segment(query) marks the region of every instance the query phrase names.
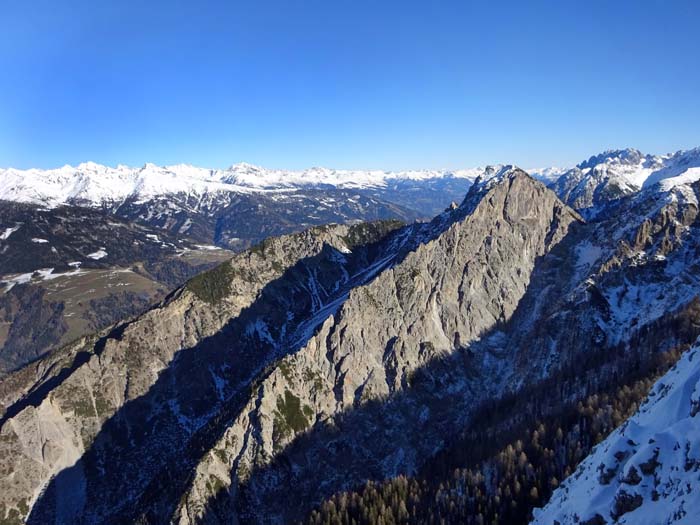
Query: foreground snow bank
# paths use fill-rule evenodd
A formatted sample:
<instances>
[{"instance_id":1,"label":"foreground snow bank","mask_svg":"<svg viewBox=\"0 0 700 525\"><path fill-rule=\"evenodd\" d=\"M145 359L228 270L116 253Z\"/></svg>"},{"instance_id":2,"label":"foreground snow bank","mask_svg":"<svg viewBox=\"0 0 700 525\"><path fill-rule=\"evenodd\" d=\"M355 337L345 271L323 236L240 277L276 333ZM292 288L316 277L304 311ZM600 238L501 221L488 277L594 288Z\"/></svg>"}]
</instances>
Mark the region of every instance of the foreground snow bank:
<instances>
[{"instance_id":1,"label":"foreground snow bank","mask_svg":"<svg viewBox=\"0 0 700 525\"><path fill-rule=\"evenodd\" d=\"M643 525L680 524L695 525L700 523L700 414L700 342L696 341L695 345L687 351L675 367L657 381L645 402L631 418L594 449L592 453L554 493L549 503L542 509L535 509L533 523L543 525L559 524L598 525L613 523Z\"/></svg>"}]
</instances>

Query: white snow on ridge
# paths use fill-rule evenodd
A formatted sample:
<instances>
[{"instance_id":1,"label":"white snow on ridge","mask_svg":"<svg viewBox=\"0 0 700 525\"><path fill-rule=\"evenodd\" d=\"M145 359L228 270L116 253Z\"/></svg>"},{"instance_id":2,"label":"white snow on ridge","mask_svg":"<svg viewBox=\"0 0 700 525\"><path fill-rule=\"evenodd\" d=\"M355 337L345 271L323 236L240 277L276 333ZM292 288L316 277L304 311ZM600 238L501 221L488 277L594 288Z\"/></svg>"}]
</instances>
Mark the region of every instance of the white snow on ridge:
<instances>
[{"instance_id":1,"label":"white snow on ridge","mask_svg":"<svg viewBox=\"0 0 700 525\"><path fill-rule=\"evenodd\" d=\"M313 168L301 171L268 170L242 163L231 167L228 174L221 180L252 188L267 189L288 187L319 186L327 185L344 188L361 188L384 187L390 182L405 180L417 181L449 177L469 179L473 179L482 172L480 168L451 171L445 170L419 170L390 172L378 170L335 170L324 168Z\"/></svg>"},{"instance_id":2,"label":"white snow on ridge","mask_svg":"<svg viewBox=\"0 0 700 525\"><path fill-rule=\"evenodd\" d=\"M21 228L22 224L23 223L17 223L14 227L10 227L5 229L2 234L1 232L0 235L0 240L6 240L15 232Z\"/></svg>"},{"instance_id":3,"label":"white snow on ridge","mask_svg":"<svg viewBox=\"0 0 700 525\"><path fill-rule=\"evenodd\" d=\"M611 151L593 157L577 166L572 172L578 170L579 176L586 178L609 178L616 181L621 188L631 192L649 188L659 184L660 191L666 191L672 186L693 182L700 177L696 170L700 165L700 147L689 150L663 155L645 155L634 149Z\"/></svg>"},{"instance_id":4,"label":"white snow on ridge","mask_svg":"<svg viewBox=\"0 0 700 525\"><path fill-rule=\"evenodd\" d=\"M600 259L603 254L603 250L601 247L594 245L588 241L586 241L579 244L576 249L577 261L576 266L580 268L590 269L596 261Z\"/></svg>"},{"instance_id":5,"label":"white snow on ridge","mask_svg":"<svg viewBox=\"0 0 700 525\"><path fill-rule=\"evenodd\" d=\"M186 165L158 166L149 163L138 169L120 165L114 168L89 162L73 167L67 165L57 169L43 170L35 169L21 170L10 168L0 170L0 200L32 203L52 207L68 203L92 205L120 202L130 198L143 202L159 196L182 193L200 196L208 193L221 192L249 193L253 191L278 191L297 188L330 186L340 188L382 188L394 182L407 181L419 181L452 177L473 180L482 170L478 168L461 170L425 170L390 172L375 170L335 170L324 168L315 168L299 171L271 170L243 163L232 166L224 171Z\"/></svg>"},{"instance_id":6,"label":"white snow on ridge","mask_svg":"<svg viewBox=\"0 0 700 525\"><path fill-rule=\"evenodd\" d=\"M599 516L607 523L646 525L670 524L695 525L700 522L700 343L696 342L684 355L675 367L657 381L645 402L631 418L595 448L576 470L554 493L544 509L535 509L533 525L549 525L557 522L563 525L580 524Z\"/></svg>"},{"instance_id":7,"label":"white snow on ridge","mask_svg":"<svg viewBox=\"0 0 700 525\"><path fill-rule=\"evenodd\" d=\"M96 260L102 259L108 255L104 248L102 248L92 253L87 255L87 257Z\"/></svg>"},{"instance_id":8,"label":"white snow on ridge","mask_svg":"<svg viewBox=\"0 0 700 525\"><path fill-rule=\"evenodd\" d=\"M0 280L0 284L6 287L5 291L11 290L15 285L27 283L31 281L33 273L29 271L29 273L20 274L9 276L2 280Z\"/></svg>"},{"instance_id":9,"label":"white snow on ridge","mask_svg":"<svg viewBox=\"0 0 700 525\"><path fill-rule=\"evenodd\" d=\"M690 184L700 180L700 167L694 167L688 169L679 175L663 179L659 183L659 187L664 191L668 191L680 185Z\"/></svg>"},{"instance_id":10,"label":"white snow on ridge","mask_svg":"<svg viewBox=\"0 0 700 525\"><path fill-rule=\"evenodd\" d=\"M70 277L86 273L78 266L74 266L75 269L67 272L59 273L54 273L54 268L47 268L39 269L34 272L10 275L6 275L4 279L0 279L0 289L4 286L4 291L6 292L12 289L15 285L28 283L33 280L48 281L64 277ZM73 262L69 265L73 266Z\"/></svg>"}]
</instances>

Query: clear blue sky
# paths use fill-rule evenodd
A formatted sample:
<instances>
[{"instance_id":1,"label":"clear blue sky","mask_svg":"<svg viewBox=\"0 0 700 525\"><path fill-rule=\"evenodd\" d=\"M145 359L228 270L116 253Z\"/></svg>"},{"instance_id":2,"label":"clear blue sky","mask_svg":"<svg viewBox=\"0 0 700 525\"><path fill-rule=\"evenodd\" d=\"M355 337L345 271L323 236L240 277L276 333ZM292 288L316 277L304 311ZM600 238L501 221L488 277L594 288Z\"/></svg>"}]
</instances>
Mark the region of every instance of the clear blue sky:
<instances>
[{"instance_id":1,"label":"clear blue sky","mask_svg":"<svg viewBox=\"0 0 700 525\"><path fill-rule=\"evenodd\" d=\"M525 167L572 164L605 148L633 146L656 154L700 145L700 2L592 0L538 2L396 1L292 1L0 0L0 166L53 167L89 160L107 164L186 163L214 167L245 161L271 167L301 168L318 165L341 168L456 168L499 162L516 163Z\"/></svg>"}]
</instances>

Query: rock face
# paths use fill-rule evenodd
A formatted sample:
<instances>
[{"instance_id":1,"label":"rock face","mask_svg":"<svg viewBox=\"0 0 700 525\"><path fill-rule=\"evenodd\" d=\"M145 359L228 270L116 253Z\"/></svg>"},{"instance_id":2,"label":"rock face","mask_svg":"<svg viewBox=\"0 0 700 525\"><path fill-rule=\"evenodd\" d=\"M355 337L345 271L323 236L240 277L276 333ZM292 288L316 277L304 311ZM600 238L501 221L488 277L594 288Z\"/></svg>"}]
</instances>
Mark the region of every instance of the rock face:
<instances>
[{"instance_id":1,"label":"rock face","mask_svg":"<svg viewBox=\"0 0 700 525\"><path fill-rule=\"evenodd\" d=\"M210 272L199 276L163 303L135 321L57 352L46 364L39 363L8 378L2 423L2 457L10 460L3 467L3 492L3 515L8 516L40 501L38 515L46 511L45 519L70 522L84 512L97 493L92 491L93 483L109 483L112 497L104 494L95 500L92 519L99 522L107 512L116 514L135 499L160 469L185 461L188 446L194 447L198 432L208 434L206 424L226 424L217 420L226 403L248 394L251 382L280 351L272 342L272 336L285 338L285 323L298 324L293 314L309 309L335 285L369 264L377 254L373 242L397 226L394 222L353 227L334 226L269 241ZM99 472L105 467L98 455L118 456L117 449L125 454L116 461L123 465L109 482ZM363 243L344 264L338 263L357 241ZM50 478L82 456L82 460L49 483ZM125 459L136 443L140 450L131 462ZM20 473L22 478L16 484L9 481ZM47 503L55 497L56 505Z\"/></svg>"},{"instance_id":2,"label":"rock face","mask_svg":"<svg viewBox=\"0 0 700 525\"><path fill-rule=\"evenodd\" d=\"M639 411L605 440L555 492L546 507L536 511L533 524L540 525L555 523L570 525L582 523L632 523L641 525L672 524L696 524L700 514L700 499L697 494L700 468L700 419L696 416L700 410L700 343L696 343L681 359L678 364L657 382Z\"/></svg>"}]
</instances>

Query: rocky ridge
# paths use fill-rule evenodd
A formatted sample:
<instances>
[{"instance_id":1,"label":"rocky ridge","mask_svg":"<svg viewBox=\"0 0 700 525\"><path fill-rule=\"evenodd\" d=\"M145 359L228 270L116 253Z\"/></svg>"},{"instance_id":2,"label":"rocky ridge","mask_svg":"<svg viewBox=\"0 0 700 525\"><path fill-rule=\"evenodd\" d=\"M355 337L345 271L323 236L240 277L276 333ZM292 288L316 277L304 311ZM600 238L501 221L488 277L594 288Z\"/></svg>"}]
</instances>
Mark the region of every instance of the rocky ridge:
<instances>
[{"instance_id":1,"label":"rocky ridge","mask_svg":"<svg viewBox=\"0 0 700 525\"><path fill-rule=\"evenodd\" d=\"M439 216L432 223L401 228L383 239L365 226L319 228L297 236L269 241L187 286L158 308L102 337L87 353L91 356L42 398L11 403L0 434L14 464L5 465L5 472L32 472L4 498L5 512L31 507L30 522L58 516L58 522L81 516L85 523L126 516L138 507L147 516L163 516L166 510L183 520L200 514L217 492L206 488L224 488L236 502L239 482L254 483L255 468L269 464L294 437L315 424L325 428L343 412L408 387L416 371L447 355L461 355L468 342L510 316L525 289L534 260L562 239L576 214L565 208L552 193L520 171L511 167L498 173L501 183L481 193L475 188L460 207ZM427 439L404 459L382 458L386 469L407 468L426 453ZM213 457L224 463L211 467L234 472L217 482L199 477ZM24 436L50 435L54 439L31 441L16 451ZM120 469L104 477L104 467L119 462ZM217 443L237 441L217 455ZM489 287L488 299L478 294L483 282ZM36 448L46 451L36 469ZM36 425L53 426L52 431L36 432ZM515 257L519 262L514 276L509 262ZM134 462L123 459L138 449ZM309 477L309 491L320 480ZM155 434L144 431L157 421ZM405 312L392 321L391 313ZM381 458L382 451L368 449ZM465 378L454 377L456 386ZM377 321L367 319L372 311Z\"/></svg>"},{"instance_id":2,"label":"rocky ridge","mask_svg":"<svg viewBox=\"0 0 700 525\"><path fill-rule=\"evenodd\" d=\"M160 305L132 322L125 323L96 337L81 341L51 356L49 363L38 363L10 377L1 430L4 464L3 475L12 477L22 471L22 479L4 494L4 506L15 498L14 510L20 511L39 497L41 489L57 472L100 444L94 442L107 421L130 420L128 416L113 417L116 411L137 402L140 397L158 387L174 367L173 376L182 372L190 383L200 370L204 380L202 396L214 395L214 401L221 396L219 403L195 407L187 400L196 398L196 386L180 392L191 414L185 414L177 408L178 393L172 392L155 411L166 409L168 414L161 423L173 431L167 438L173 441L172 453L183 452L175 444L213 416L227 392L219 390L222 380L215 371L227 378L227 362L237 352L235 346L223 355L217 352L229 334L224 328L229 321L251 306L262 289L300 261L317 257L333 272L333 282L343 278L345 267L334 263L356 238L371 243L373 234L378 237L396 227L389 223L352 228L343 226L328 227L270 241L207 274L201 275ZM256 353L265 342L266 328L261 325L251 328L242 320L239 336L251 344L236 356L241 360L250 359L249 368L240 372L243 377L232 377L229 388L242 387L237 382L247 380L250 372L266 366L265 358ZM173 363L206 355L210 358L205 367L180 369ZM140 438L148 443L147 423L132 421L126 427L140 428ZM68 511L52 508L50 514L60 521L70 521ZM85 486L71 482L66 489L78 499ZM296 268L296 279L309 278L303 268ZM150 443L154 447L165 446L160 440ZM163 389L178 388L176 384L164 384ZM286 311L278 309L276 315L286 317ZM130 484L139 485L134 479L122 479ZM143 463L131 465L143 472ZM162 454L163 458L173 461L175 457ZM132 415L138 418L142 413L138 409ZM4 514L8 516L13 511L5 507ZM365 251L360 248L357 258L361 258Z\"/></svg>"}]
</instances>

